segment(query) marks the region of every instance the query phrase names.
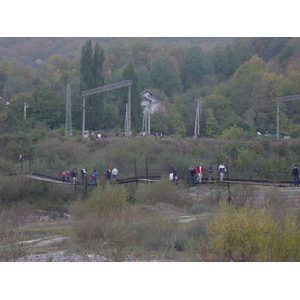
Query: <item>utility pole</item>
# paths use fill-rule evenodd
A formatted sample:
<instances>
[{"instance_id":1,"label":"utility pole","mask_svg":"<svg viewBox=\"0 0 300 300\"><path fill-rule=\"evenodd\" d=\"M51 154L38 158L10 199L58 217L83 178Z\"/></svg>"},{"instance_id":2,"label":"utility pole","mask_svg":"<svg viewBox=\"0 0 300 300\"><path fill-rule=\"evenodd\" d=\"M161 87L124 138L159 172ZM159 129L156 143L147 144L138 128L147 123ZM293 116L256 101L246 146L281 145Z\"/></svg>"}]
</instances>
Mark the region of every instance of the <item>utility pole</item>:
<instances>
[{"instance_id":1,"label":"utility pole","mask_svg":"<svg viewBox=\"0 0 300 300\"><path fill-rule=\"evenodd\" d=\"M200 117L202 113L202 101L198 100L198 104L197 105L195 121L194 136L195 138L200 136Z\"/></svg>"},{"instance_id":2,"label":"utility pole","mask_svg":"<svg viewBox=\"0 0 300 300\"><path fill-rule=\"evenodd\" d=\"M26 120L27 108L28 107L25 101L24 104L24 120Z\"/></svg>"},{"instance_id":3,"label":"utility pole","mask_svg":"<svg viewBox=\"0 0 300 300\"><path fill-rule=\"evenodd\" d=\"M72 136L72 120L71 103L71 91L70 84L68 84L67 87L67 95L66 112L66 120L65 122L66 136Z\"/></svg>"},{"instance_id":4,"label":"utility pole","mask_svg":"<svg viewBox=\"0 0 300 300\"><path fill-rule=\"evenodd\" d=\"M128 103L126 103L126 107L125 118L125 122L124 127L126 134L130 135L129 134L129 132L128 119L129 115L128 117Z\"/></svg>"},{"instance_id":5,"label":"utility pole","mask_svg":"<svg viewBox=\"0 0 300 300\"><path fill-rule=\"evenodd\" d=\"M144 132L149 135L150 135L150 116L149 107L147 107L149 106L145 107L143 118L143 123L142 132Z\"/></svg>"}]
</instances>

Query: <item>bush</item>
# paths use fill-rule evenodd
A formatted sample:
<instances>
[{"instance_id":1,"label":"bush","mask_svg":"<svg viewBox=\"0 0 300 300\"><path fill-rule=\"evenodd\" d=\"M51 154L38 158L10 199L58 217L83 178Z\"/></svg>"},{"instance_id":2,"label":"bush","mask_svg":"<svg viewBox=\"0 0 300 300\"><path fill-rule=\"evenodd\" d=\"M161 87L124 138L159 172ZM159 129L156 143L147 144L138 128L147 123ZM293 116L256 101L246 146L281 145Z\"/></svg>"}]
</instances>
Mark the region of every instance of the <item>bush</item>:
<instances>
[{"instance_id":1,"label":"bush","mask_svg":"<svg viewBox=\"0 0 300 300\"><path fill-rule=\"evenodd\" d=\"M285 217L282 224L272 219L266 208L260 208L248 205L239 208L234 206L223 203L215 216L207 228L207 238L199 238L198 249L201 251L200 260L211 261L241 261L245 262L256 261L300 261L300 250L298 246L300 241L300 225L295 211L289 210L284 212Z\"/></svg>"},{"instance_id":2,"label":"bush","mask_svg":"<svg viewBox=\"0 0 300 300\"><path fill-rule=\"evenodd\" d=\"M30 236L29 232L18 226L14 226L11 224L1 222L0 231L0 261L13 261L23 256L27 253L29 246L26 242Z\"/></svg>"},{"instance_id":3,"label":"bush","mask_svg":"<svg viewBox=\"0 0 300 300\"><path fill-rule=\"evenodd\" d=\"M180 194L178 192L178 188L174 182L167 179L164 179L146 186L140 186L135 196L137 202L145 204L149 204L154 205L160 202L182 207L186 204L185 200L181 198Z\"/></svg>"}]
</instances>

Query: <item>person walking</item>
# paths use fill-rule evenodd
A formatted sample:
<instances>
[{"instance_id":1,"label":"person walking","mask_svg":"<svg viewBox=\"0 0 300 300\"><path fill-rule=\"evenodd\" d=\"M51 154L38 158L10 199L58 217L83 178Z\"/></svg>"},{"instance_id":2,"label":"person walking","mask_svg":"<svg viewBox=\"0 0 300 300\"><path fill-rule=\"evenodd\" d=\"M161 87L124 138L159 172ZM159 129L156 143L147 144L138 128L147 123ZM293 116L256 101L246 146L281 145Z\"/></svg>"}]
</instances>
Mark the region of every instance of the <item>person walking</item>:
<instances>
[{"instance_id":1,"label":"person walking","mask_svg":"<svg viewBox=\"0 0 300 300\"><path fill-rule=\"evenodd\" d=\"M93 184L97 185L98 173L95 168L92 173L93 175Z\"/></svg>"},{"instance_id":2,"label":"person walking","mask_svg":"<svg viewBox=\"0 0 300 300\"><path fill-rule=\"evenodd\" d=\"M197 179L199 182L200 184L201 182L204 171L204 169L201 162L196 168L197 178Z\"/></svg>"},{"instance_id":3,"label":"person walking","mask_svg":"<svg viewBox=\"0 0 300 300\"><path fill-rule=\"evenodd\" d=\"M190 183L194 182L195 178L196 171L194 166L192 166L194 165L190 166L189 170L190 174Z\"/></svg>"},{"instance_id":4,"label":"person walking","mask_svg":"<svg viewBox=\"0 0 300 300\"><path fill-rule=\"evenodd\" d=\"M177 170L175 164L172 164L170 172L170 180L176 181L175 180L177 177L177 172L176 172Z\"/></svg>"},{"instance_id":5,"label":"person walking","mask_svg":"<svg viewBox=\"0 0 300 300\"><path fill-rule=\"evenodd\" d=\"M292 171L292 175L294 178L293 177L294 186L299 186L299 170L297 166L298 165L295 165Z\"/></svg>"},{"instance_id":6,"label":"person walking","mask_svg":"<svg viewBox=\"0 0 300 300\"><path fill-rule=\"evenodd\" d=\"M219 166L218 170L220 177L220 181L223 181L225 171L226 172L227 171L223 163Z\"/></svg>"},{"instance_id":7,"label":"person walking","mask_svg":"<svg viewBox=\"0 0 300 300\"><path fill-rule=\"evenodd\" d=\"M113 168L112 173L111 171L113 182L115 183L116 182L116 178L118 173L118 169L117 168Z\"/></svg>"},{"instance_id":8,"label":"person walking","mask_svg":"<svg viewBox=\"0 0 300 300\"><path fill-rule=\"evenodd\" d=\"M208 182L212 182L212 177L214 169L213 168L212 164L210 164L208 168L208 174L209 174L208 178Z\"/></svg>"},{"instance_id":9,"label":"person walking","mask_svg":"<svg viewBox=\"0 0 300 300\"><path fill-rule=\"evenodd\" d=\"M93 184L94 183L94 179L93 170L90 170L90 174L89 172L90 176L90 184Z\"/></svg>"},{"instance_id":10,"label":"person walking","mask_svg":"<svg viewBox=\"0 0 300 300\"><path fill-rule=\"evenodd\" d=\"M66 175L65 171L64 170L61 175L63 183L64 181L65 183Z\"/></svg>"},{"instance_id":11,"label":"person walking","mask_svg":"<svg viewBox=\"0 0 300 300\"><path fill-rule=\"evenodd\" d=\"M111 172L112 172L110 167L107 167L106 171L105 172L105 180L109 182L110 182Z\"/></svg>"},{"instance_id":12,"label":"person walking","mask_svg":"<svg viewBox=\"0 0 300 300\"><path fill-rule=\"evenodd\" d=\"M81 175L82 183L83 183L86 177L86 170L85 169L81 169Z\"/></svg>"}]
</instances>

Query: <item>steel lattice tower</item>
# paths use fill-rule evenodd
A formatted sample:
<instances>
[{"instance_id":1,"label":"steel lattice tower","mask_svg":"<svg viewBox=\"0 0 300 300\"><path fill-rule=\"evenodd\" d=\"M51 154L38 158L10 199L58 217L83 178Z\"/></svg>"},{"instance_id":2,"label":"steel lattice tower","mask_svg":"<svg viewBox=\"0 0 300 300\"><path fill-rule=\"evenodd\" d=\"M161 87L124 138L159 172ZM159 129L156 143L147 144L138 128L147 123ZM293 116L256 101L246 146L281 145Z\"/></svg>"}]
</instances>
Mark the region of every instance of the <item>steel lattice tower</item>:
<instances>
[{"instance_id":1,"label":"steel lattice tower","mask_svg":"<svg viewBox=\"0 0 300 300\"><path fill-rule=\"evenodd\" d=\"M66 119L65 124L66 132L66 136L72 136L72 120L71 103L71 91L70 84L68 84L67 87L67 95L66 112Z\"/></svg>"}]
</instances>

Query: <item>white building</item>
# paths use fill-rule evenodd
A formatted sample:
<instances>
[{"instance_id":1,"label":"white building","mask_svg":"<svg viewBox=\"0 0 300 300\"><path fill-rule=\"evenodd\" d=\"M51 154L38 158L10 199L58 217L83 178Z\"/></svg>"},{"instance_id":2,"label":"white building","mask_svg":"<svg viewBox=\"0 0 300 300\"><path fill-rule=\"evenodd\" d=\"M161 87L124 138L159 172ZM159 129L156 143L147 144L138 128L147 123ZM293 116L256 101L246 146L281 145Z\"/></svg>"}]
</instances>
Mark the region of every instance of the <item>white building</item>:
<instances>
[{"instance_id":1,"label":"white building","mask_svg":"<svg viewBox=\"0 0 300 300\"><path fill-rule=\"evenodd\" d=\"M151 115L152 114L159 109L158 108L161 106L161 101L156 98L148 89L141 94L142 100L142 105L144 109L144 111L148 111Z\"/></svg>"}]
</instances>

